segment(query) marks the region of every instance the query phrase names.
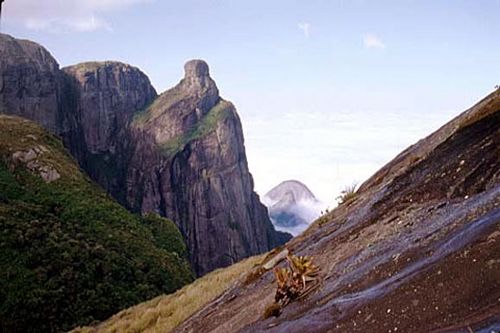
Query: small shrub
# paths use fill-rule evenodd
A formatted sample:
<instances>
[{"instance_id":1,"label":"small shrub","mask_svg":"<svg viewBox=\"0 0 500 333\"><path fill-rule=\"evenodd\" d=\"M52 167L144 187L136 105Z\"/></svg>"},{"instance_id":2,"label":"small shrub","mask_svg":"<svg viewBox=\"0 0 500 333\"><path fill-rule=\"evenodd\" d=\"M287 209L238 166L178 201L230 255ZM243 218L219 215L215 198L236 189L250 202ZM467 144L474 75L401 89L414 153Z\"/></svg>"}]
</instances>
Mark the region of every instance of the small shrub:
<instances>
[{"instance_id":1,"label":"small shrub","mask_svg":"<svg viewBox=\"0 0 500 333\"><path fill-rule=\"evenodd\" d=\"M336 199L339 205L343 204L352 200L356 198L357 194L356 189L357 185L358 184L354 183L353 184L345 187L341 192L341 193Z\"/></svg>"},{"instance_id":2,"label":"small shrub","mask_svg":"<svg viewBox=\"0 0 500 333\"><path fill-rule=\"evenodd\" d=\"M287 255L288 267L282 268L275 268L274 272L277 284L277 288L274 303L267 307L264 313L264 318L268 318L272 316L276 317L280 315L283 308L293 301L306 296L319 286L319 267L313 264L312 257L304 256L299 256Z\"/></svg>"}]
</instances>

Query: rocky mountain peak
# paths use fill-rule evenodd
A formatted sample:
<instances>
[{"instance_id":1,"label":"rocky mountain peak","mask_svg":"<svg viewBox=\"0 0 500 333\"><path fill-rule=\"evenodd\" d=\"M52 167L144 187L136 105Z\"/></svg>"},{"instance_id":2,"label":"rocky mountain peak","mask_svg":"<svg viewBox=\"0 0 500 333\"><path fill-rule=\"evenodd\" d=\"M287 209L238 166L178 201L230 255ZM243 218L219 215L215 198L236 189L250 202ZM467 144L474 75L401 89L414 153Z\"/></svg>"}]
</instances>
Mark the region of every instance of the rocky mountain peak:
<instances>
[{"instance_id":1,"label":"rocky mountain peak","mask_svg":"<svg viewBox=\"0 0 500 333\"><path fill-rule=\"evenodd\" d=\"M17 64L21 63L26 64L30 64L38 69L48 71L46 70L52 71L57 70L59 66L56 60L52 56L43 46L28 40L16 39L9 35L0 33L0 54L2 63L9 64Z\"/></svg>"},{"instance_id":2,"label":"rocky mountain peak","mask_svg":"<svg viewBox=\"0 0 500 333\"><path fill-rule=\"evenodd\" d=\"M304 200L309 200L313 201L317 199L307 186L299 181L295 180L288 180L282 182L269 191L265 196L266 197L273 201L279 201L283 199L283 198L287 198L293 202L290 203L295 203Z\"/></svg>"},{"instance_id":3,"label":"rocky mountain peak","mask_svg":"<svg viewBox=\"0 0 500 333\"><path fill-rule=\"evenodd\" d=\"M170 218L177 223L191 251L190 258L197 275L202 275L216 268L227 266L252 254L261 253L285 242L291 237L287 233L275 232L266 210L253 190L253 181L248 169L241 124L234 106L220 97L215 83L209 75L208 65L203 60L191 60L185 64L185 76L178 85L161 94L145 111L134 118L132 128L137 144L130 160L126 183L135 185L127 187L127 203L136 210L144 213L155 211Z\"/></svg>"},{"instance_id":4,"label":"rocky mountain peak","mask_svg":"<svg viewBox=\"0 0 500 333\"><path fill-rule=\"evenodd\" d=\"M270 218L277 230L288 232L293 235L297 235L307 228L309 224L319 216L324 204L320 202L306 185L299 181L295 180L288 180L280 183L263 196L262 201L268 208Z\"/></svg>"},{"instance_id":5,"label":"rocky mountain peak","mask_svg":"<svg viewBox=\"0 0 500 333\"><path fill-rule=\"evenodd\" d=\"M190 78L195 77L193 78L208 77L209 75L209 68L207 63L203 60L197 59L192 59L194 60L189 60L184 66L185 72L185 76L186 78Z\"/></svg>"},{"instance_id":6,"label":"rocky mountain peak","mask_svg":"<svg viewBox=\"0 0 500 333\"><path fill-rule=\"evenodd\" d=\"M157 143L163 144L171 140L196 127L196 125L213 108L221 101L216 83L209 75L209 65L203 60L194 59L189 61L184 65L185 75L183 79L174 87L162 93L142 114L135 118L134 123L135 127L144 129L153 135Z\"/></svg>"},{"instance_id":7,"label":"rocky mountain peak","mask_svg":"<svg viewBox=\"0 0 500 333\"><path fill-rule=\"evenodd\" d=\"M156 92L147 76L136 67L116 61L107 61L95 62L86 62L63 68L69 82L72 82L75 89L75 93L78 97L77 112L80 116L86 145L90 153L94 154L114 150L120 141L117 134L125 129L126 125L134 113L143 109L153 101L157 96Z\"/></svg>"},{"instance_id":8,"label":"rocky mountain peak","mask_svg":"<svg viewBox=\"0 0 500 333\"><path fill-rule=\"evenodd\" d=\"M214 106L219 99L219 92L216 84L210 76L209 71L209 66L204 60L195 59L187 62L184 66L185 72L185 76L178 88L185 94L192 96L199 99L197 107L202 110L207 110Z\"/></svg>"}]
</instances>

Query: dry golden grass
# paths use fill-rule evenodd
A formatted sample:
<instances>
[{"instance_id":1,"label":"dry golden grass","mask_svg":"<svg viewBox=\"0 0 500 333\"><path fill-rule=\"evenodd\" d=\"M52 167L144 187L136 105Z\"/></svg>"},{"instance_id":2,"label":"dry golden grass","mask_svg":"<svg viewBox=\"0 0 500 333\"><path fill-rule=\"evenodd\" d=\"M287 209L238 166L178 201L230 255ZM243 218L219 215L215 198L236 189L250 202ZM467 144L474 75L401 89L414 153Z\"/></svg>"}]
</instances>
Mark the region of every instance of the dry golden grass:
<instances>
[{"instance_id":1,"label":"dry golden grass","mask_svg":"<svg viewBox=\"0 0 500 333\"><path fill-rule=\"evenodd\" d=\"M216 270L196 280L191 284L184 287L173 294L160 296L151 300L122 311L105 321L94 327L82 327L74 329L71 333L134 333L143 332L148 333L170 332L186 319L222 293L234 282L239 278L250 272L253 268L262 263L266 259L266 254L251 257L226 268Z\"/></svg>"}]
</instances>

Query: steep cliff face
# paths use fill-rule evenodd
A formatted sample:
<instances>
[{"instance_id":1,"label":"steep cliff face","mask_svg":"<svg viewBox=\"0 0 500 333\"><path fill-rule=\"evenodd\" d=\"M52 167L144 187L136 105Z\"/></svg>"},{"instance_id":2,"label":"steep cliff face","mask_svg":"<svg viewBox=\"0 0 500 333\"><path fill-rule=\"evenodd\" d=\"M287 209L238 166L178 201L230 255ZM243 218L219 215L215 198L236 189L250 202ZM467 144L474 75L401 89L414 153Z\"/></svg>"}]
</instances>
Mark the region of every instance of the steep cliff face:
<instances>
[{"instance_id":1,"label":"steep cliff face","mask_svg":"<svg viewBox=\"0 0 500 333\"><path fill-rule=\"evenodd\" d=\"M113 152L117 150L120 143L118 139L124 131L133 114L149 105L156 97L156 93L147 76L138 69L132 66L118 62L89 62L63 68L64 72L73 78L77 89L77 113L81 114L81 120L86 146L90 154L97 154L105 152Z\"/></svg>"},{"instance_id":2,"label":"steep cliff face","mask_svg":"<svg viewBox=\"0 0 500 333\"><path fill-rule=\"evenodd\" d=\"M69 141L75 155L79 156L80 163L90 176L123 203L124 199L125 177L130 151L128 125L135 113L144 109L155 99L157 95L147 76L137 68L123 63L106 61L108 62L87 62L64 68L67 92L64 96L68 102L67 109L78 115L80 135ZM81 147L73 147L75 141L81 144Z\"/></svg>"},{"instance_id":3,"label":"steep cliff face","mask_svg":"<svg viewBox=\"0 0 500 333\"><path fill-rule=\"evenodd\" d=\"M90 62L68 67L60 71L57 63L44 48L32 42L18 40L0 33L0 113L13 114L33 120L62 137L65 145L90 177L101 185L121 203L134 211L145 213L154 211L174 219L187 241L192 262L198 274L203 274L215 268L228 265L242 258L268 250L290 238L287 234L276 232L269 220L266 210L253 190L253 183L247 164L240 121L233 106L220 98L215 82L210 78L208 64L198 60L186 63L186 76L177 86L158 97L147 76L135 67L116 62Z\"/></svg>"},{"instance_id":4,"label":"steep cliff face","mask_svg":"<svg viewBox=\"0 0 500 333\"><path fill-rule=\"evenodd\" d=\"M48 51L38 44L25 40L19 40L4 34L0 34L0 113L18 115L35 121L54 133L59 133L62 125L62 120L60 116L60 89L61 77L58 64Z\"/></svg>"},{"instance_id":5,"label":"steep cliff face","mask_svg":"<svg viewBox=\"0 0 500 333\"><path fill-rule=\"evenodd\" d=\"M127 184L140 184L140 186L128 186L127 195L129 204L143 212L156 211L177 221L191 251L191 259L198 274L203 274L215 268L229 265L242 258L271 249L290 238L287 234L276 232L267 216L266 210L253 190L253 181L248 169L240 120L233 105L220 98L214 81L210 78L207 64L199 59L187 63L185 67L185 78L175 87L161 95L148 110L136 116L131 129L138 143L130 163Z\"/></svg>"}]
</instances>

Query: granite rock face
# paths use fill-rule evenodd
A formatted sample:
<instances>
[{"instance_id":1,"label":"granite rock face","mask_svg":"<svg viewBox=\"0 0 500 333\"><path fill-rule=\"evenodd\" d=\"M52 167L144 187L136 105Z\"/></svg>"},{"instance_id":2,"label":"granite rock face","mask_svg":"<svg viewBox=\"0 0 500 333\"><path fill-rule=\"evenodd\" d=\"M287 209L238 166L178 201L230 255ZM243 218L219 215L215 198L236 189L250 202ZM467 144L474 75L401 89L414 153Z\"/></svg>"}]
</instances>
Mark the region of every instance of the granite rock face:
<instances>
[{"instance_id":1,"label":"granite rock face","mask_svg":"<svg viewBox=\"0 0 500 333\"><path fill-rule=\"evenodd\" d=\"M78 94L77 111L80 115L86 147L89 153L96 154L115 151L120 143L117 139L121 136L134 113L148 106L156 97L156 93L147 76L138 69L129 65L118 62L111 62L89 62L63 68L64 72L74 79Z\"/></svg>"},{"instance_id":2,"label":"granite rock face","mask_svg":"<svg viewBox=\"0 0 500 333\"><path fill-rule=\"evenodd\" d=\"M157 96L156 92L146 75L137 68L123 63L106 61L107 62L89 62L63 68L66 82L66 89L70 92L65 95L69 103L66 107L69 111L78 114L79 135L70 141L74 154L79 156L80 163L90 176L123 203L123 191L129 151L129 138L128 125L135 113L145 109ZM73 142L81 143L82 147L74 147Z\"/></svg>"},{"instance_id":3,"label":"granite rock face","mask_svg":"<svg viewBox=\"0 0 500 333\"><path fill-rule=\"evenodd\" d=\"M267 215L267 211L253 190L253 181L248 168L240 120L233 105L219 97L215 82L209 77L207 64L199 59L186 63L184 79L175 87L162 94L145 113L136 118L130 128L139 143L130 162L127 184L134 184L127 188L127 202L141 212L156 211L177 221L191 251L191 260L197 273L201 275L218 267L227 266L242 258L269 250L289 239L289 235L275 231ZM146 166L142 161L153 161Z\"/></svg>"},{"instance_id":4,"label":"granite rock face","mask_svg":"<svg viewBox=\"0 0 500 333\"><path fill-rule=\"evenodd\" d=\"M157 212L174 220L181 230L189 249L191 262L197 274L201 275L216 268L229 265L242 258L269 250L289 239L290 235L275 231L267 215L267 211L253 190L253 181L248 169L240 120L233 105L221 99L216 85L210 76L208 66L203 60L192 60L185 64L185 76L178 85L158 96L146 75L135 67L117 62L88 62L60 69L57 63L43 47L31 42L18 40L0 33L0 113L13 114L33 120L62 137L66 146L86 172L120 202L131 210L142 213Z\"/></svg>"},{"instance_id":5,"label":"granite rock face","mask_svg":"<svg viewBox=\"0 0 500 333\"><path fill-rule=\"evenodd\" d=\"M60 100L60 89L61 77L58 64L48 51L38 44L25 40L19 40L4 34L0 34L0 113L21 116L35 121L54 133L58 133L61 127Z\"/></svg>"}]
</instances>

